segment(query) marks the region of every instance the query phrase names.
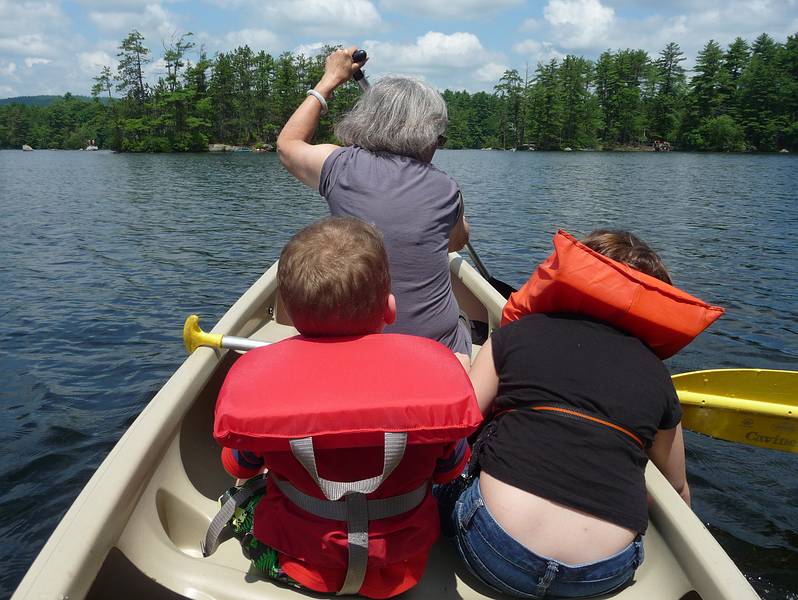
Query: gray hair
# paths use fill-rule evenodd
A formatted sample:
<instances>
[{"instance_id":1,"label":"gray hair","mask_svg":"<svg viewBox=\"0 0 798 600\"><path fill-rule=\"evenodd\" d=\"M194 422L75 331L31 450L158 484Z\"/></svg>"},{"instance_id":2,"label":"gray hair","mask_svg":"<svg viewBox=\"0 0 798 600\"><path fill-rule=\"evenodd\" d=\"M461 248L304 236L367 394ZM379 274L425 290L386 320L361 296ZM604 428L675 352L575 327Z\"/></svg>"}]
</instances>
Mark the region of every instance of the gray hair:
<instances>
[{"instance_id":1,"label":"gray hair","mask_svg":"<svg viewBox=\"0 0 798 600\"><path fill-rule=\"evenodd\" d=\"M344 145L357 145L373 152L386 152L420 159L423 152L437 143L437 138L445 132L448 122L447 107L440 93L428 84L412 78L395 76L383 78L373 85L358 101L353 108L335 127L335 134Z\"/></svg>"}]
</instances>

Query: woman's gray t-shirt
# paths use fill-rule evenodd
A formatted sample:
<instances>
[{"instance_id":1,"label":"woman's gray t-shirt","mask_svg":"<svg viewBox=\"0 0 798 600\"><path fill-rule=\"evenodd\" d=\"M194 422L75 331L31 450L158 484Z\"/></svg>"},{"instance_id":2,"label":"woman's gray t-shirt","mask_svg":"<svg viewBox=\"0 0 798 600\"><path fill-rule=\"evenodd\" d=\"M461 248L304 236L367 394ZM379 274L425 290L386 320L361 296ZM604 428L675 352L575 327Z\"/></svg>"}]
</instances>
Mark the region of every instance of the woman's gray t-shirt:
<instances>
[{"instance_id":1,"label":"woman's gray t-shirt","mask_svg":"<svg viewBox=\"0 0 798 600\"><path fill-rule=\"evenodd\" d=\"M459 218L462 205L459 188L452 178L431 164L408 157L384 153L375 153L356 146L337 149L325 161L321 171L319 192L327 199L332 216L352 216L373 224L382 231L389 260L393 293L397 297L397 323L385 328L386 332L412 334L437 340L458 352L470 355L470 333L459 318L459 309L453 294L448 263L448 249L449 235Z\"/></svg>"}]
</instances>

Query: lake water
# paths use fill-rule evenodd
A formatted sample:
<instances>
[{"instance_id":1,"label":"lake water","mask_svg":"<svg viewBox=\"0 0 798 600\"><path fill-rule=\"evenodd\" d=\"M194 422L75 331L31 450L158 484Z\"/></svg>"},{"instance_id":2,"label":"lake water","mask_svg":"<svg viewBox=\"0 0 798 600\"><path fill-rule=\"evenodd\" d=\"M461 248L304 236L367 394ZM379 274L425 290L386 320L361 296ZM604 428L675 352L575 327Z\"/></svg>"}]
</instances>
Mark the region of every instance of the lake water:
<instances>
[{"instance_id":1,"label":"lake water","mask_svg":"<svg viewBox=\"0 0 798 600\"><path fill-rule=\"evenodd\" d=\"M287 176L274 154L126 155L102 152L4 151L0 153L0 376L0 540L0 598L10 594L60 518L115 442L185 357L180 337L184 317L196 311L207 330L276 258L292 232L326 214L325 201ZM727 307L727 315L669 363L672 373L730 367L798 369L798 157L778 155L551 153L440 151L433 161L457 179L463 190L475 248L496 277L518 285L551 250L551 237L560 227L580 237L596 227L628 227L660 251L677 285L705 300ZM687 457L694 509L763 597L798 599L798 456L729 443L687 433Z\"/></svg>"}]
</instances>

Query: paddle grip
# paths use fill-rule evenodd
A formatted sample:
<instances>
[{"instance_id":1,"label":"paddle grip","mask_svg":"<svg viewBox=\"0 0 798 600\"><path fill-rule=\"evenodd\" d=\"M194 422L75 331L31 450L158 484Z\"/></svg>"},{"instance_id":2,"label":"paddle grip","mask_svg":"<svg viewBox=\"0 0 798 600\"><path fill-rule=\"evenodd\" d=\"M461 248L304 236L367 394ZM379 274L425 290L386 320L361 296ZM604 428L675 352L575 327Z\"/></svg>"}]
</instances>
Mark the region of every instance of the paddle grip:
<instances>
[{"instance_id":1,"label":"paddle grip","mask_svg":"<svg viewBox=\"0 0 798 600\"><path fill-rule=\"evenodd\" d=\"M369 90L370 85L361 69L357 68L353 73L353 78L364 93ZM358 49L353 52L352 58L353 62L362 62L367 58L367 54L365 50L361 49Z\"/></svg>"}]
</instances>

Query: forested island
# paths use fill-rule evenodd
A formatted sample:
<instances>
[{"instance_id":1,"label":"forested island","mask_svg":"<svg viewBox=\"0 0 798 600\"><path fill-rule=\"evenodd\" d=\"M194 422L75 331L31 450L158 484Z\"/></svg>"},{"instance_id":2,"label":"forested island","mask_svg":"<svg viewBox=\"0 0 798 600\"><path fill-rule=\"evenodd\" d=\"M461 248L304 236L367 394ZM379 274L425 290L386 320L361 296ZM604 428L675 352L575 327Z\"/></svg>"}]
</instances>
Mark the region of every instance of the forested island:
<instances>
[{"instance_id":1,"label":"forested island","mask_svg":"<svg viewBox=\"0 0 798 600\"><path fill-rule=\"evenodd\" d=\"M751 43L739 37L726 48L711 39L698 54L690 78L681 63L687 59L677 43L671 42L652 59L644 50L607 50L595 61L572 55L538 64L533 71L506 70L491 92L443 91L449 110L448 148L558 149L637 149L657 145L687 150L772 152L798 149L798 33L781 43L764 33ZM134 30L120 43L116 73L108 65L95 77L91 100L67 94L44 106L16 103L0 105L0 148L19 148L26 143L34 148L79 149L94 139L101 148L132 152L206 151L212 142L254 148L271 148L283 124L321 76L328 48L313 58L286 52L276 57L262 51L256 53L246 46L209 57L203 49L196 49L191 32L165 46L162 58L166 71L151 85L143 74L154 57L141 34ZM318 141L334 141L332 124L354 104L360 92L353 83L339 89L317 131Z\"/></svg>"}]
</instances>

